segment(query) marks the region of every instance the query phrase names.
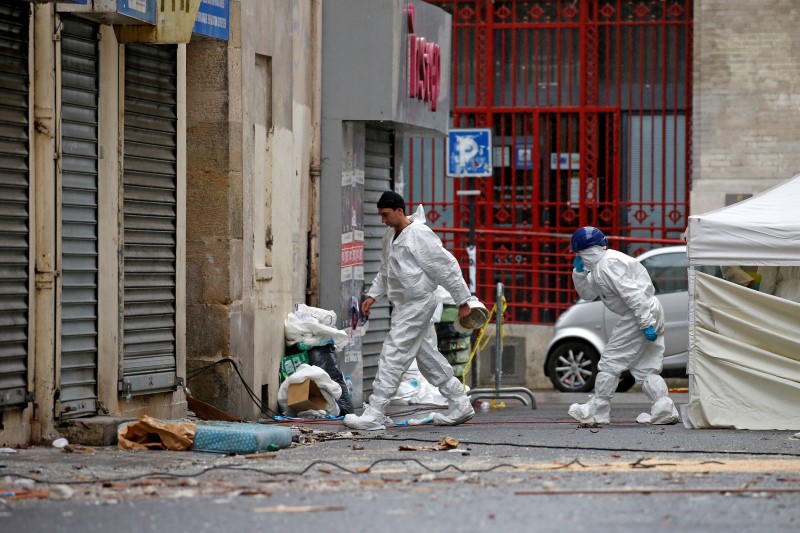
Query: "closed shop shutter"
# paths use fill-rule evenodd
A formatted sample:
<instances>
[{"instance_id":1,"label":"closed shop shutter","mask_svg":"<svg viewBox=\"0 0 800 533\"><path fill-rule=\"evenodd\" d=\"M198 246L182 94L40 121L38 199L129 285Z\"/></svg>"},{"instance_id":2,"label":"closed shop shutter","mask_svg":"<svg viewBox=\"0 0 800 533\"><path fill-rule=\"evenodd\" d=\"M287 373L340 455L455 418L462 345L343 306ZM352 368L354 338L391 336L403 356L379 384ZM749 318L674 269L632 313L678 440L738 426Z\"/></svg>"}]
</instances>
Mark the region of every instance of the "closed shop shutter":
<instances>
[{"instance_id":1,"label":"closed shop shutter","mask_svg":"<svg viewBox=\"0 0 800 533\"><path fill-rule=\"evenodd\" d=\"M367 126L365 148L365 183L363 213L364 227L364 279L366 290L370 287L381 265L381 241L386 229L378 214L376 204L382 193L393 188L393 135L390 131ZM369 327L363 341L364 383L364 398L367 399L372 390L372 383L377 371L378 359L384 339L390 328L390 304L385 297L377 301L370 311Z\"/></svg>"},{"instance_id":2,"label":"closed shop shutter","mask_svg":"<svg viewBox=\"0 0 800 533\"><path fill-rule=\"evenodd\" d=\"M125 47L125 80L123 208L124 212L123 297L124 302L123 333L124 368L121 389L122 395L173 391L176 374L176 301L177 85L177 47L134 44Z\"/></svg>"},{"instance_id":3,"label":"closed shop shutter","mask_svg":"<svg viewBox=\"0 0 800 533\"><path fill-rule=\"evenodd\" d=\"M1 0L0 5L0 409L26 403L28 348L29 308L29 93L28 53L30 4L13 0Z\"/></svg>"},{"instance_id":4,"label":"closed shop shutter","mask_svg":"<svg viewBox=\"0 0 800 533\"><path fill-rule=\"evenodd\" d=\"M97 340L98 218L98 25L75 18L64 18L61 36L62 101L61 108L62 169L61 234L62 283L61 294L61 358L60 387L61 417L72 417L96 413L98 344Z\"/></svg>"}]
</instances>

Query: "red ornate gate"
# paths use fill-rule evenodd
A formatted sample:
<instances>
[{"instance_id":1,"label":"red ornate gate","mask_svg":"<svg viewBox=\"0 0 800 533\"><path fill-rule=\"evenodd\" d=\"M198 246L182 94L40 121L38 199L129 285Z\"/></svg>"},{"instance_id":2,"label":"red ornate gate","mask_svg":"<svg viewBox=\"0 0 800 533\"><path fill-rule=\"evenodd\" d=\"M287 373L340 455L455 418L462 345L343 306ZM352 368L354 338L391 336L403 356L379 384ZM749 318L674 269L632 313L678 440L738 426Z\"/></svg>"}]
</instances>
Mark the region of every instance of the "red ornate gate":
<instances>
[{"instance_id":1,"label":"red ornate gate","mask_svg":"<svg viewBox=\"0 0 800 533\"><path fill-rule=\"evenodd\" d=\"M492 301L495 283L502 281L506 285L510 322L550 323L576 298L569 275L572 257L568 252L568 236L579 227L593 224L608 234L614 246L634 255L657 244L678 242L687 220L691 162L691 76L692 4L690 0L431 0L453 15L451 92L453 128L488 127L493 130L494 175L489 178L446 178L443 140L413 139L406 145L404 190L410 204L424 203L430 222L465 265L470 221L473 212L477 253L477 294L484 301ZM458 191L479 190L480 196L461 196Z\"/></svg>"}]
</instances>

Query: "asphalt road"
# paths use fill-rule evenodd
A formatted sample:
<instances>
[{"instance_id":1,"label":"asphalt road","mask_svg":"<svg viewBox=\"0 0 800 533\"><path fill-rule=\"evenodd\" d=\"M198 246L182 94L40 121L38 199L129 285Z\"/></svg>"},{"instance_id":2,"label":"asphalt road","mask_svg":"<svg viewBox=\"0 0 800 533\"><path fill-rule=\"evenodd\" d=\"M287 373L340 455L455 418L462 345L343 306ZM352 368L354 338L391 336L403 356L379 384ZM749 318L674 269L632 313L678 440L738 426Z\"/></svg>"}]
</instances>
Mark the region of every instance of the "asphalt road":
<instances>
[{"instance_id":1,"label":"asphalt road","mask_svg":"<svg viewBox=\"0 0 800 533\"><path fill-rule=\"evenodd\" d=\"M232 457L192 452L128 452L110 448L72 448L70 452L40 446L1 456L0 531L27 532L159 531L168 532L285 530L318 531L383 531L410 533L416 531L645 531L651 529L678 531L800 531L800 441L785 431L687 430L681 425L650 427L632 422L647 405L644 396L635 392L616 395L611 425L583 429L565 415L568 403L587 396L539 392L536 411L518 404L477 414L471 423L456 427L423 426L387 429L383 432L352 434L338 423L303 424L305 443L259 458ZM458 439L458 445L452 450L400 450L401 446L436 447L440 438ZM676 403L685 402L685 395L675 395Z\"/></svg>"}]
</instances>

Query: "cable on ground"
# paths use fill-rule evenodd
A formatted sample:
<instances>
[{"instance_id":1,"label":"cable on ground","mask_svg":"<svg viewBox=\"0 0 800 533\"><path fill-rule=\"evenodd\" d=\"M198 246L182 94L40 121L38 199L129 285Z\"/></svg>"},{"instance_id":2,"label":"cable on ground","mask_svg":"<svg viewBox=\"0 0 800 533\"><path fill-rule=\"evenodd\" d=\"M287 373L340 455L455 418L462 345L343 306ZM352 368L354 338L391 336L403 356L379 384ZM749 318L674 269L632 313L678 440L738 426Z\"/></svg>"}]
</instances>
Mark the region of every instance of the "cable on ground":
<instances>
[{"instance_id":1,"label":"cable on ground","mask_svg":"<svg viewBox=\"0 0 800 533\"><path fill-rule=\"evenodd\" d=\"M32 480L38 483L47 484L79 485L86 484L127 482L145 478L193 478L212 471L224 470L253 472L273 476L303 475L316 466L329 466L350 474L363 474L368 473L377 465L384 463L414 463L431 473L440 473L452 469L464 474L481 473L486 473L503 468L517 469L515 465L505 463L482 469L465 469L453 464L448 464L440 468L431 467L414 458L384 458L373 461L369 466L352 469L331 461L323 460L315 460L302 469L293 471L269 471L256 468L231 465L214 465L192 473L162 472L151 472L130 476L116 478L69 480L44 479L25 474L6 472L4 476L20 478Z\"/></svg>"},{"instance_id":2,"label":"cable on ground","mask_svg":"<svg viewBox=\"0 0 800 533\"><path fill-rule=\"evenodd\" d=\"M188 373L186 377L187 383L189 379L193 378L206 371L216 366L224 363L228 363L232 365L243 386L251 399L263 415L275 422L280 422L275 420L274 416L280 416L278 413L270 409L267 404L262 401L254 392L243 377L236 362L232 359L226 357L208 365L196 369Z\"/></svg>"},{"instance_id":3,"label":"cable on ground","mask_svg":"<svg viewBox=\"0 0 800 533\"><path fill-rule=\"evenodd\" d=\"M745 455L760 457L773 456L800 457L800 452L758 452L735 450L728 450L666 449L622 448L616 447L582 446L555 445L506 442L486 442L470 441L459 439L459 444L475 446L504 446L521 448L544 449L555 449L567 451L598 451L652 453L675 454L712 454ZM377 440L407 442L417 442L429 444L438 444L438 439L434 440L418 438L402 437L397 438L393 437L379 436L360 440Z\"/></svg>"}]
</instances>

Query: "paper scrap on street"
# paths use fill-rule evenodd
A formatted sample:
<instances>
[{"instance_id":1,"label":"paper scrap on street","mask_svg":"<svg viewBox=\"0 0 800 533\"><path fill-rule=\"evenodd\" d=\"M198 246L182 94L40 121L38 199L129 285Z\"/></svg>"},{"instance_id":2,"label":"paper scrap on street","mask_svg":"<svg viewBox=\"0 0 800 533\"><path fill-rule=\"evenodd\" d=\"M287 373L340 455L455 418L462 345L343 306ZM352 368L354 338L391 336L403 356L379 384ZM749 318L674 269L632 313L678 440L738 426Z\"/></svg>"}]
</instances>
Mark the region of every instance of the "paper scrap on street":
<instances>
[{"instance_id":1,"label":"paper scrap on street","mask_svg":"<svg viewBox=\"0 0 800 533\"><path fill-rule=\"evenodd\" d=\"M457 447L459 443L458 439L451 437L443 437L438 439L438 444L434 445L424 445L420 446L410 445L401 445L399 448L400 451L440 451L453 449Z\"/></svg>"},{"instance_id":2,"label":"paper scrap on street","mask_svg":"<svg viewBox=\"0 0 800 533\"><path fill-rule=\"evenodd\" d=\"M341 511L345 510L345 506L335 505L307 506L294 506L279 505L272 507L264 507L254 508L252 512L263 513L300 513L309 512L332 511Z\"/></svg>"}]
</instances>

